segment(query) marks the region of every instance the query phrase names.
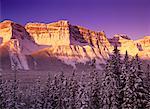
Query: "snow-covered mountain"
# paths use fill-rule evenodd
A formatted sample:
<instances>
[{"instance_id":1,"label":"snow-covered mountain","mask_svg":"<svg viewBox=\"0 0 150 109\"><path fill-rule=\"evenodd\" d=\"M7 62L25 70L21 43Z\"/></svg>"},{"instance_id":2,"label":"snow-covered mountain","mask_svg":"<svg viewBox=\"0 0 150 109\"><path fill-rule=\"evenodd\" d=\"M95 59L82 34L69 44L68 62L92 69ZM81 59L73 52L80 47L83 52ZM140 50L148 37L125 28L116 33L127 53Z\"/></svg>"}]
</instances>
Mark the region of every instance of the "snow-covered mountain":
<instances>
[{"instance_id":1,"label":"snow-covered mountain","mask_svg":"<svg viewBox=\"0 0 150 109\"><path fill-rule=\"evenodd\" d=\"M101 68L101 66L109 56L113 49L113 45L118 44L121 53L124 54L127 49L129 54L133 56L138 53L142 57L150 59L150 47L149 49L150 43L150 37L148 36L143 39L138 40L134 41L124 35L115 35L115 37L111 39L108 39L103 31L99 32L92 31L83 27L71 25L68 21L62 20L57 22L47 24L41 23L29 23L25 25L25 27L11 21L4 21L0 23L0 64L2 69L9 69L13 68L14 64L17 64L18 69L30 70L28 69L47 69L56 68L64 66L75 68L77 68L78 64L85 65L93 65L93 62L97 68Z\"/></svg>"},{"instance_id":2,"label":"snow-covered mountain","mask_svg":"<svg viewBox=\"0 0 150 109\"><path fill-rule=\"evenodd\" d=\"M37 44L35 42L25 29L24 27L18 24L11 21L5 21L0 23L0 37L1 41L0 50L1 51L0 54L1 58L0 59L4 61L1 61L1 66L5 68L11 68L15 65L13 64L17 64L18 69L22 69L29 70L28 61L27 63L26 55L28 55L34 52L48 46L40 46ZM4 58L7 53L6 63L7 62L10 64L5 64L5 60L3 60L3 56Z\"/></svg>"},{"instance_id":3,"label":"snow-covered mountain","mask_svg":"<svg viewBox=\"0 0 150 109\"><path fill-rule=\"evenodd\" d=\"M129 54L129 55L134 56L137 54L142 58L145 59L150 59L150 36L146 36L141 39L137 40L132 40L126 35L122 35L118 34L113 37L114 38L109 39L109 41L114 47L114 45L118 45L119 49L121 54L125 54L126 49L127 50Z\"/></svg>"}]
</instances>

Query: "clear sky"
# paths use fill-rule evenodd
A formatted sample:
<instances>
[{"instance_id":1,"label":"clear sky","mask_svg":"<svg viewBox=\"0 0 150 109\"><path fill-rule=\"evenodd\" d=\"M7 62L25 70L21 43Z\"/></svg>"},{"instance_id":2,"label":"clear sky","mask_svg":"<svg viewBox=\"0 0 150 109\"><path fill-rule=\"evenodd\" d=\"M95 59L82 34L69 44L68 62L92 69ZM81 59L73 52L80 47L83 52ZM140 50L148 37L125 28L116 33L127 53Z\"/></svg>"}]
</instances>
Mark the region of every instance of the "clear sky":
<instances>
[{"instance_id":1,"label":"clear sky","mask_svg":"<svg viewBox=\"0 0 150 109\"><path fill-rule=\"evenodd\" d=\"M0 12L1 16L0 19L2 22L2 20L9 19L21 24L24 25L28 22L42 22L47 23L63 19L68 20L69 20L71 24L83 26L90 29L97 31L101 31L104 30L107 36L111 37L115 34L122 33L120 34L125 34L129 35L132 39L136 39L146 35L150 35L150 0L0 0Z\"/></svg>"}]
</instances>

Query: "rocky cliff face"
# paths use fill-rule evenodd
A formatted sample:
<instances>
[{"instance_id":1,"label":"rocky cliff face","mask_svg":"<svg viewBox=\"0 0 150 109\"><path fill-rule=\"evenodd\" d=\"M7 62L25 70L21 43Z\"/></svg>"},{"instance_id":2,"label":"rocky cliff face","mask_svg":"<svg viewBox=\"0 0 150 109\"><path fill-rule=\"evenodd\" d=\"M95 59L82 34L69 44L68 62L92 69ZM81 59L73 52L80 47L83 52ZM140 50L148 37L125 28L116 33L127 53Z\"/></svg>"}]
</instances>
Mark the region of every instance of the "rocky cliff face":
<instances>
[{"instance_id":1,"label":"rocky cliff face","mask_svg":"<svg viewBox=\"0 0 150 109\"><path fill-rule=\"evenodd\" d=\"M15 23L11 21L3 21L5 22L1 22L0 25L0 36L2 44L4 44L10 41L16 40L18 41L18 45L20 49L21 52L25 54L31 54L33 52L38 50L39 48L40 50L39 44L38 46L35 42L23 26L19 24ZM15 48L15 45L14 46Z\"/></svg>"},{"instance_id":2,"label":"rocky cliff face","mask_svg":"<svg viewBox=\"0 0 150 109\"><path fill-rule=\"evenodd\" d=\"M117 35L113 38L108 40L104 32L95 32L80 26L76 26L72 25L67 21L62 20L57 22L47 24L41 23L29 23L25 25L25 27L11 21L5 21L0 23L0 49L1 53L0 56L1 60L3 59L3 68L5 68L4 63L7 62L7 68L12 68L16 63L19 69L25 69L27 70L32 69L49 68L53 68L49 66L64 66L63 64L76 68L79 63L87 64L88 63L92 65L94 60L95 67L100 68L101 66L109 56L110 53L112 52L113 46L117 44L119 47L121 54L124 54L126 50L133 56L138 53L142 57L144 53L144 57L150 57L148 54L150 49L149 46L149 37L145 37L145 38L140 40L134 41L124 35ZM143 51L147 51L148 53L146 53ZM58 64L61 63L61 65Z\"/></svg>"},{"instance_id":3,"label":"rocky cliff face","mask_svg":"<svg viewBox=\"0 0 150 109\"><path fill-rule=\"evenodd\" d=\"M63 46L61 45L77 45L82 46L89 45L95 47L104 46L107 50L109 47L111 48L110 44L106 37L104 32L97 32L89 30L85 28L79 26L75 26L71 25L68 21L62 21L64 20L49 24L37 23L28 23L25 27L28 32L29 32L30 36L34 39L37 44L42 45Z\"/></svg>"},{"instance_id":4,"label":"rocky cliff face","mask_svg":"<svg viewBox=\"0 0 150 109\"><path fill-rule=\"evenodd\" d=\"M116 45L118 46L121 53L121 54L125 54L126 51L128 51L129 55L134 56L137 54L142 58L146 58L149 59L150 57L150 36L145 37L142 39L136 40L132 40L128 37L125 35L120 35L119 34L115 35L112 39L109 39L110 42L113 46Z\"/></svg>"},{"instance_id":5,"label":"rocky cliff face","mask_svg":"<svg viewBox=\"0 0 150 109\"><path fill-rule=\"evenodd\" d=\"M30 36L23 26L20 25L11 21L5 21L1 23L0 24L0 37L1 45L0 45L2 49L6 48L5 52L6 54L6 50L9 57L7 58L10 60L11 64L12 65L8 67L12 68L15 65L13 64L17 64L18 69L24 69L28 70L29 69L28 64L26 59L26 55L28 55L42 48L44 48L39 46L40 45L35 44L34 40Z\"/></svg>"},{"instance_id":6,"label":"rocky cliff face","mask_svg":"<svg viewBox=\"0 0 150 109\"><path fill-rule=\"evenodd\" d=\"M146 36L142 39L136 40L135 42L137 45L139 49L139 50L143 51L141 50L150 50L150 36Z\"/></svg>"},{"instance_id":7,"label":"rocky cliff face","mask_svg":"<svg viewBox=\"0 0 150 109\"><path fill-rule=\"evenodd\" d=\"M142 39L136 40L135 42L137 46L137 48L138 48L140 52L139 51L139 56L143 58L148 59L150 58L150 36L146 36Z\"/></svg>"},{"instance_id":8,"label":"rocky cliff face","mask_svg":"<svg viewBox=\"0 0 150 109\"><path fill-rule=\"evenodd\" d=\"M36 43L40 45L69 45L70 43L70 41L69 36L70 38L69 29L69 25L68 21L59 21L57 22L48 24L38 23L28 23L25 27L26 29L34 40L35 40Z\"/></svg>"},{"instance_id":9,"label":"rocky cliff face","mask_svg":"<svg viewBox=\"0 0 150 109\"><path fill-rule=\"evenodd\" d=\"M121 54L125 54L125 53L127 49L128 53L132 56L134 56L139 52L139 48L138 50L136 43L125 35L120 35L119 34L115 35L111 40L110 38L110 42L113 46L116 45L118 46Z\"/></svg>"},{"instance_id":10,"label":"rocky cliff face","mask_svg":"<svg viewBox=\"0 0 150 109\"><path fill-rule=\"evenodd\" d=\"M46 52L45 57L48 54L58 58L67 64L72 65L74 68L76 63L80 62L84 63L93 59L96 58L98 63L103 63L106 58L108 58L108 55L112 48L112 47L106 37L104 32L95 32L79 26L75 26L71 25L68 21L59 21L57 22L48 24L38 23L28 23L25 27L28 32L29 32L30 36L34 39L37 44L42 45L50 45L51 47L45 49L40 51L41 52ZM38 55L38 53L34 53L37 55Z\"/></svg>"}]
</instances>

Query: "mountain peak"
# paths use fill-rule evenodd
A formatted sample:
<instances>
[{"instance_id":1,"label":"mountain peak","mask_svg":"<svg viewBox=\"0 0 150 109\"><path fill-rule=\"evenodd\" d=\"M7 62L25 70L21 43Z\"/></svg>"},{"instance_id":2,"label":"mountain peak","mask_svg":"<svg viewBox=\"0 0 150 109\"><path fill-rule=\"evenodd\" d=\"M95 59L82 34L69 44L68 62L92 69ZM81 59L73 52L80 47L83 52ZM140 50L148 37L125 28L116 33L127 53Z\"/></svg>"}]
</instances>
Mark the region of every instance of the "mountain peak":
<instances>
[{"instance_id":1,"label":"mountain peak","mask_svg":"<svg viewBox=\"0 0 150 109\"><path fill-rule=\"evenodd\" d=\"M69 22L68 20L59 20L58 22L63 24L67 24L68 26Z\"/></svg>"},{"instance_id":2,"label":"mountain peak","mask_svg":"<svg viewBox=\"0 0 150 109\"><path fill-rule=\"evenodd\" d=\"M1 22L0 23L13 23L13 21L9 20L5 20Z\"/></svg>"},{"instance_id":3,"label":"mountain peak","mask_svg":"<svg viewBox=\"0 0 150 109\"><path fill-rule=\"evenodd\" d=\"M98 67L105 62L105 59L107 59L112 51L113 47L113 44L118 44L118 48L120 49L120 53L123 54L127 51L129 52L129 55L135 56L136 53L140 54L140 56L150 57L148 53L149 53L149 42L150 44L149 36L147 36L142 39L135 41L131 40L128 36L123 34L119 34L115 35L112 39L108 40L106 36L104 31L99 32L88 29L84 27L72 25L66 20L59 20L59 21L46 24L44 23L26 23L25 27L19 24L7 20L0 23L0 49L3 49L9 58L7 60L11 59L15 59L19 65L19 68L24 69L30 69L35 68L33 67L45 68L45 64L42 63L47 63L47 67L48 69L50 65L54 66L52 62L60 63L64 63L71 66L76 67L76 64L80 63L84 63L85 64L93 59L97 60L96 61L96 68ZM31 66L32 68L28 68ZM13 62L10 63L13 64Z\"/></svg>"},{"instance_id":4,"label":"mountain peak","mask_svg":"<svg viewBox=\"0 0 150 109\"><path fill-rule=\"evenodd\" d=\"M114 37L115 38L123 39L130 40L132 39L130 38L125 34L115 34Z\"/></svg>"}]
</instances>

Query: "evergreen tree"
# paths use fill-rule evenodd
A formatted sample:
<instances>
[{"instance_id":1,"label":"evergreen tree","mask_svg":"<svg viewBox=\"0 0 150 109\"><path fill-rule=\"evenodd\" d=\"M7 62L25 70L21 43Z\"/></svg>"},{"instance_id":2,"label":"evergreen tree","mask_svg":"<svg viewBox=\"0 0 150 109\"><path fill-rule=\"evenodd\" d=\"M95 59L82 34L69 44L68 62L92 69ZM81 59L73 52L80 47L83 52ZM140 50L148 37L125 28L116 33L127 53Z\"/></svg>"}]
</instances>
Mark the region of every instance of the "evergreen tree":
<instances>
[{"instance_id":1,"label":"evergreen tree","mask_svg":"<svg viewBox=\"0 0 150 109\"><path fill-rule=\"evenodd\" d=\"M149 107L150 109L150 65L148 63L146 71L146 86L149 93L148 94L148 98L147 109Z\"/></svg>"},{"instance_id":2,"label":"evergreen tree","mask_svg":"<svg viewBox=\"0 0 150 109\"><path fill-rule=\"evenodd\" d=\"M122 71L121 73L121 67L122 67L121 63L120 54L118 49L117 46L115 46L113 51L114 51L112 55L112 57L111 55L109 60L108 58L108 60L105 67L104 74L104 78L102 83L102 87L103 99L102 97L103 105L103 109L121 109L121 104L123 100L122 93L120 93L120 91L123 87L121 83L121 79L120 79Z\"/></svg>"},{"instance_id":3,"label":"evergreen tree","mask_svg":"<svg viewBox=\"0 0 150 109\"><path fill-rule=\"evenodd\" d=\"M35 86L34 84L33 89L31 89L32 91L31 90L32 100L31 102L32 106L30 106L34 109L42 109L42 102L43 104L42 97L42 93L41 95L42 88L41 84L40 77L36 80Z\"/></svg>"},{"instance_id":4,"label":"evergreen tree","mask_svg":"<svg viewBox=\"0 0 150 109\"><path fill-rule=\"evenodd\" d=\"M5 84L2 78L2 75L0 71L0 109L2 109L6 108L6 95Z\"/></svg>"},{"instance_id":5,"label":"evergreen tree","mask_svg":"<svg viewBox=\"0 0 150 109\"><path fill-rule=\"evenodd\" d=\"M121 84L122 88L121 88L122 90L125 86L125 83L126 77L129 73L130 69L129 71L130 67L130 63L129 58L127 50L126 53L122 63L122 71L120 79L121 77Z\"/></svg>"},{"instance_id":6,"label":"evergreen tree","mask_svg":"<svg viewBox=\"0 0 150 109\"><path fill-rule=\"evenodd\" d=\"M142 78L144 72L143 71L141 66L142 64L140 59L138 55L137 53L133 62L133 64L136 69L137 76L141 77Z\"/></svg>"},{"instance_id":7,"label":"evergreen tree","mask_svg":"<svg viewBox=\"0 0 150 109\"><path fill-rule=\"evenodd\" d=\"M143 84L143 80L140 75L139 71L139 69L141 73L141 68L137 62L137 59L133 59L131 62L129 69L130 71L126 73L126 83L124 89L123 88L124 94L124 103L122 104L122 108L125 109L149 109L147 108L148 100L148 92L144 86Z\"/></svg>"},{"instance_id":8,"label":"evergreen tree","mask_svg":"<svg viewBox=\"0 0 150 109\"><path fill-rule=\"evenodd\" d=\"M67 108L72 109L76 109L77 107L77 96L78 92L77 94L79 86L77 81L75 77L75 72L73 72L72 76L70 78L68 87L69 89L69 107Z\"/></svg>"},{"instance_id":9,"label":"evergreen tree","mask_svg":"<svg viewBox=\"0 0 150 109\"><path fill-rule=\"evenodd\" d=\"M59 100L58 105L59 109L65 109L69 107L68 101L69 103L68 96L69 98L68 94L69 96L68 82L67 78L64 76L64 72L61 72L60 76L59 74L59 82L58 86Z\"/></svg>"},{"instance_id":10,"label":"evergreen tree","mask_svg":"<svg viewBox=\"0 0 150 109\"><path fill-rule=\"evenodd\" d=\"M14 76L13 81L8 81L11 83L7 84L8 86L7 85L8 95L7 93L8 96L6 105L8 106L5 106L9 109L19 109L23 107L24 105L23 101L22 100L22 92L20 88L19 87L19 82L16 77L17 71L17 66L18 65L14 64L13 69L12 68Z\"/></svg>"},{"instance_id":11,"label":"evergreen tree","mask_svg":"<svg viewBox=\"0 0 150 109\"><path fill-rule=\"evenodd\" d=\"M55 75L53 82L52 80L51 89L52 87L51 94L52 94L51 97L51 108L53 109L57 108L56 109L58 108L58 98L59 100L58 86L59 82L57 77Z\"/></svg>"},{"instance_id":12,"label":"evergreen tree","mask_svg":"<svg viewBox=\"0 0 150 109\"><path fill-rule=\"evenodd\" d=\"M69 96L68 92L69 88L68 90L68 82L64 75L63 71L59 76L55 76L54 80L53 81L51 87L52 87L51 90L51 94L52 92L51 97L51 108L54 109L65 109L69 106L68 103L68 97L69 99L68 94Z\"/></svg>"},{"instance_id":13,"label":"evergreen tree","mask_svg":"<svg viewBox=\"0 0 150 109\"><path fill-rule=\"evenodd\" d=\"M88 91L87 82L84 80L86 80L84 72L82 72L82 75L79 82L79 85L77 99L77 109L90 109L89 104L89 98Z\"/></svg>"},{"instance_id":14,"label":"evergreen tree","mask_svg":"<svg viewBox=\"0 0 150 109\"><path fill-rule=\"evenodd\" d=\"M149 92L150 92L150 65L148 63L146 70L145 76L146 84L147 87Z\"/></svg>"},{"instance_id":15,"label":"evergreen tree","mask_svg":"<svg viewBox=\"0 0 150 109\"><path fill-rule=\"evenodd\" d=\"M90 100L89 103L90 101L89 105L90 109L100 109L102 107L101 94L101 85L99 79L100 81L98 74L99 73L95 71L91 73L90 74L90 79L89 83L90 81L89 86L89 98Z\"/></svg>"},{"instance_id":16,"label":"evergreen tree","mask_svg":"<svg viewBox=\"0 0 150 109\"><path fill-rule=\"evenodd\" d=\"M35 95L32 93L36 91L33 91L34 87L33 85L28 84L26 85L22 88L23 92L22 99L23 97L22 101L23 100L24 105L22 109L34 109L32 107L34 102L33 102L35 98L34 97L33 95Z\"/></svg>"},{"instance_id":17,"label":"evergreen tree","mask_svg":"<svg viewBox=\"0 0 150 109\"><path fill-rule=\"evenodd\" d=\"M50 74L49 73L48 78L45 85L44 89L42 93L43 109L44 107L44 109L48 109L52 108L52 103L51 105L52 101L51 103L52 99L52 82Z\"/></svg>"},{"instance_id":18,"label":"evergreen tree","mask_svg":"<svg viewBox=\"0 0 150 109\"><path fill-rule=\"evenodd\" d=\"M94 57L90 62L90 64L88 64L94 68L96 68L96 59Z\"/></svg>"}]
</instances>

